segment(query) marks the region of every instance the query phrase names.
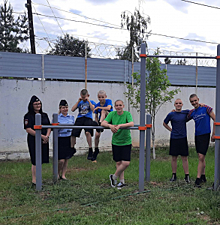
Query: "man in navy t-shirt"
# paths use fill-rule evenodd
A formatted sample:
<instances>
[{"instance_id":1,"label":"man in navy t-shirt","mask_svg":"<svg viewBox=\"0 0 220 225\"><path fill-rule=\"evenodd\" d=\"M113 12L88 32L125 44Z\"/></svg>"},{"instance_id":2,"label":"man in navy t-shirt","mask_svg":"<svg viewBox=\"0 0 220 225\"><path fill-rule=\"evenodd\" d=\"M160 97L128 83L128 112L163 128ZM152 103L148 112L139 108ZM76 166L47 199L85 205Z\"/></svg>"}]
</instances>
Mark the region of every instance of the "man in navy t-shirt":
<instances>
[{"instance_id":1,"label":"man in navy t-shirt","mask_svg":"<svg viewBox=\"0 0 220 225\"><path fill-rule=\"evenodd\" d=\"M171 132L170 143L170 149L169 153L172 157L171 163L172 171L172 176L170 180L171 181L176 181L177 177L176 175L177 165L177 159L178 155L181 155L183 167L185 174L185 180L188 184L190 182L189 178L188 159L188 150L187 135L186 128L187 116L189 112L189 110L182 110L182 106L183 106L182 100L178 98L175 102L174 104L175 108L175 111L168 114L163 123L164 127L170 131ZM167 124L171 121L172 128Z\"/></svg>"},{"instance_id":2,"label":"man in navy t-shirt","mask_svg":"<svg viewBox=\"0 0 220 225\"><path fill-rule=\"evenodd\" d=\"M189 114L188 115L188 120L193 119L195 123L195 142L196 150L198 154L199 161L198 166L197 177L195 182L195 186L197 187L201 187L201 182L206 182L205 171L205 156L207 152L209 145L211 129L210 126L210 116L214 122L215 120L215 115L212 108L206 105L205 104L202 108L199 104L199 99L197 95L196 94L192 94L189 98L190 102L194 108L194 109L190 110ZM213 131L212 135L211 140L214 141L215 128L213 125Z\"/></svg>"}]
</instances>

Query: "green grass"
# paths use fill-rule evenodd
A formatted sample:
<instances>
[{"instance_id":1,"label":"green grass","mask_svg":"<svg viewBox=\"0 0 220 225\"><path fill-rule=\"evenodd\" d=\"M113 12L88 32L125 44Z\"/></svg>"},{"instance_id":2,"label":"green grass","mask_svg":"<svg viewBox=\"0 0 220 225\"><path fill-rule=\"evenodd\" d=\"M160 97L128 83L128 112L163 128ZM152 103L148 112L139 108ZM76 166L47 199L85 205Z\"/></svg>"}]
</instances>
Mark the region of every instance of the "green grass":
<instances>
[{"instance_id":1,"label":"green grass","mask_svg":"<svg viewBox=\"0 0 220 225\"><path fill-rule=\"evenodd\" d=\"M128 186L121 190L113 189L109 183L109 174L114 172L115 166L111 153L107 152L99 154L97 163L86 160L86 156L78 156L74 157L69 161L67 177L70 180L66 181L59 180L57 184L53 184L52 179L52 164L44 164L42 169L43 173L43 190L39 192L35 191L31 186L31 166L29 161L9 161L0 163L0 224L34 224L38 225L61 224L139 224L159 224L163 225L190 224L220 224L220 193L206 189L211 186L214 179L214 149L210 147L206 159L206 167L207 183L203 185L201 189L194 188L193 184L196 177L198 161L197 156L194 149L190 149L189 165L191 184L185 184L184 180L184 173L182 167L181 159L178 158L177 181L173 183L169 182L172 172L171 173L170 157L167 149L156 149L157 156L156 160L151 160L151 183L145 183L145 191L140 193L138 190L139 168L139 161L138 163L139 152L134 150L132 153L132 161L125 173L126 182Z\"/></svg>"}]
</instances>

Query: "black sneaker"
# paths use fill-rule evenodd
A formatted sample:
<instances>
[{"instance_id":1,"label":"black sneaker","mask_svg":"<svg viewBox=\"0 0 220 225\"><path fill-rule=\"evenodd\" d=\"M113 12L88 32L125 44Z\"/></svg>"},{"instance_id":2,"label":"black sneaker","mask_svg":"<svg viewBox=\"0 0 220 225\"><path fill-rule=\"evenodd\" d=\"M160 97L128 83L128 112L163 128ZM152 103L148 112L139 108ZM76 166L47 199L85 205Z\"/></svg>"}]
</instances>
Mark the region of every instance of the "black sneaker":
<instances>
[{"instance_id":1,"label":"black sneaker","mask_svg":"<svg viewBox=\"0 0 220 225\"><path fill-rule=\"evenodd\" d=\"M92 161L95 161L97 158L98 153L99 155L99 150L100 149L96 148L94 154L93 152Z\"/></svg>"},{"instance_id":2,"label":"black sneaker","mask_svg":"<svg viewBox=\"0 0 220 225\"><path fill-rule=\"evenodd\" d=\"M110 174L109 177L111 184L112 187L115 188L117 184L117 180L114 180L113 178L113 174Z\"/></svg>"},{"instance_id":3,"label":"black sneaker","mask_svg":"<svg viewBox=\"0 0 220 225\"><path fill-rule=\"evenodd\" d=\"M190 183L190 179L188 175L187 177L184 178L185 182L189 184Z\"/></svg>"},{"instance_id":4,"label":"black sneaker","mask_svg":"<svg viewBox=\"0 0 220 225\"><path fill-rule=\"evenodd\" d=\"M201 188L201 179L200 178L196 178L195 184L194 187Z\"/></svg>"},{"instance_id":5,"label":"black sneaker","mask_svg":"<svg viewBox=\"0 0 220 225\"><path fill-rule=\"evenodd\" d=\"M170 180L172 182L176 181L177 177L173 175Z\"/></svg>"},{"instance_id":6,"label":"black sneaker","mask_svg":"<svg viewBox=\"0 0 220 225\"><path fill-rule=\"evenodd\" d=\"M123 188L125 186L126 186L123 182L119 182L121 183L117 184L117 189L119 189L119 190Z\"/></svg>"},{"instance_id":7,"label":"black sneaker","mask_svg":"<svg viewBox=\"0 0 220 225\"><path fill-rule=\"evenodd\" d=\"M206 181L206 178L204 174L202 175L201 175L200 179L202 183L206 183L207 179Z\"/></svg>"},{"instance_id":8,"label":"black sneaker","mask_svg":"<svg viewBox=\"0 0 220 225\"><path fill-rule=\"evenodd\" d=\"M93 151L91 150L90 149L87 157L88 160L92 160L93 156Z\"/></svg>"}]
</instances>

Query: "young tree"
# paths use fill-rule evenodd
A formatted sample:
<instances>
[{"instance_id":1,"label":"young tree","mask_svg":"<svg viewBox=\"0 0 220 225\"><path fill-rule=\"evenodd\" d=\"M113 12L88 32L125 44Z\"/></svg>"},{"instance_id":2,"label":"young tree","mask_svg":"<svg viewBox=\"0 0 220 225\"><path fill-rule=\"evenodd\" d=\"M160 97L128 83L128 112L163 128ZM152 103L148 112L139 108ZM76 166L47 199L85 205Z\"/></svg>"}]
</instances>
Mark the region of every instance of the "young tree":
<instances>
[{"instance_id":1,"label":"young tree","mask_svg":"<svg viewBox=\"0 0 220 225\"><path fill-rule=\"evenodd\" d=\"M141 42L146 39L148 35L147 33L147 29L148 25L150 22L150 18L148 15L146 18L142 16L139 10L135 9L134 14L132 14L128 11L124 11L121 15L121 27L126 29L129 30L130 34L130 40L125 49L121 51L122 50L118 50L117 55L121 59L132 61L132 49L133 47L134 61L138 61L139 59L138 53L135 52L136 47L140 46Z\"/></svg>"},{"instance_id":2,"label":"young tree","mask_svg":"<svg viewBox=\"0 0 220 225\"><path fill-rule=\"evenodd\" d=\"M81 41L78 39L73 37L68 34L65 34L64 37L58 37L54 46L50 52L48 53L54 55L72 56L81 57L85 57L85 40ZM89 53L91 50L88 46L87 49L87 57L91 57Z\"/></svg>"},{"instance_id":3,"label":"young tree","mask_svg":"<svg viewBox=\"0 0 220 225\"><path fill-rule=\"evenodd\" d=\"M3 4L0 7L0 51L18 52L22 52L23 51L19 46L20 43L28 39L28 26L26 14L18 16L18 17L15 21L15 19L13 15L13 9L10 3L9 4L7 0L4 0Z\"/></svg>"},{"instance_id":4,"label":"young tree","mask_svg":"<svg viewBox=\"0 0 220 225\"><path fill-rule=\"evenodd\" d=\"M161 70L160 67L160 62L158 58L146 58L146 83L145 104L145 108L147 112L151 115L152 119L152 133L153 155L154 160L156 156L155 149L155 121L156 115L158 111L163 104L167 102L171 102L173 98L181 89L167 90L171 85L168 79L165 69ZM136 72L131 75L134 77L134 81L133 87L131 84L127 84L128 92L124 93L129 100L131 105L139 111L140 107L140 74ZM158 48L155 53L156 55L160 54Z\"/></svg>"}]
</instances>

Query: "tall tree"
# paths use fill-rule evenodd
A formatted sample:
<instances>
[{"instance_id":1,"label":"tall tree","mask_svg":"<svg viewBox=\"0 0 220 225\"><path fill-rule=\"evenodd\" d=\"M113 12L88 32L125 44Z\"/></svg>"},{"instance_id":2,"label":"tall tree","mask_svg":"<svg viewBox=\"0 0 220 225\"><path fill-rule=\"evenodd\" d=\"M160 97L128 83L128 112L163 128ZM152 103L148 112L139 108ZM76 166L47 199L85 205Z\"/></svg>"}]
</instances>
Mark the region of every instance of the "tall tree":
<instances>
[{"instance_id":1,"label":"tall tree","mask_svg":"<svg viewBox=\"0 0 220 225\"><path fill-rule=\"evenodd\" d=\"M171 85L168 79L165 69L161 70L160 66L160 62L158 58L146 58L146 85L145 104L145 108L147 112L151 115L152 119L152 133L153 155L154 160L156 156L155 149L155 121L156 115L158 111L163 104L167 102L171 102L175 94L176 94L180 91L179 89L169 90L168 89ZM128 84L127 85L128 92L124 93L129 100L131 105L139 111L140 107L140 82L141 82L139 73L133 73L134 81L134 85ZM156 55L160 54L158 48L155 53Z\"/></svg>"},{"instance_id":2,"label":"tall tree","mask_svg":"<svg viewBox=\"0 0 220 225\"><path fill-rule=\"evenodd\" d=\"M66 34L62 37L58 37L54 46L50 52L49 53L49 54L56 55L70 56L85 57L85 44L86 44L84 40L82 41L69 35L70 34ZM89 57L91 56L89 52L92 50L88 47L87 48L87 57Z\"/></svg>"},{"instance_id":3,"label":"tall tree","mask_svg":"<svg viewBox=\"0 0 220 225\"><path fill-rule=\"evenodd\" d=\"M134 14L132 14L128 11L124 11L121 15L121 27L126 29L129 30L130 36L130 40L126 47L123 51L118 50L117 56L118 55L120 59L125 59L131 61L132 59L132 49L133 47L134 61L138 61L139 57L136 49L141 43L143 41L148 37L147 31L148 25L150 22L150 18L149 16L145 17L142 16L139 10L135 9Z\"/></svg>"},{"instance_id":4,"label":"tall tree","mask_svg":"<svg viewBox=\"0 0 220 225\"><path fill-rule=\"evenodd\" d=\"M28 27L27 18L26 14L18 16L17 20L14 18L13 13L13 9L10 3L9 4L7 0L4 0L3 4L0 7L0 51L18 52L22 52L23 51L19 46L20 43L28 39Z\"/></svg>"}]
</instances>

